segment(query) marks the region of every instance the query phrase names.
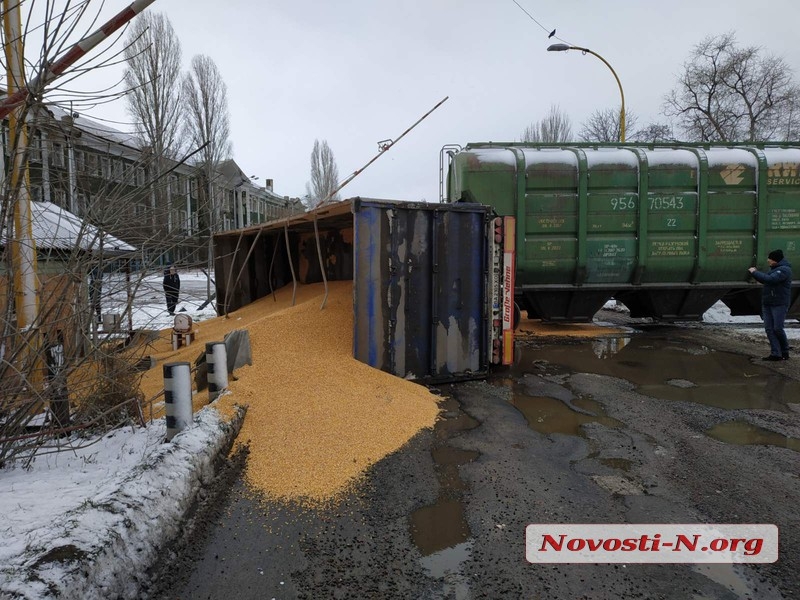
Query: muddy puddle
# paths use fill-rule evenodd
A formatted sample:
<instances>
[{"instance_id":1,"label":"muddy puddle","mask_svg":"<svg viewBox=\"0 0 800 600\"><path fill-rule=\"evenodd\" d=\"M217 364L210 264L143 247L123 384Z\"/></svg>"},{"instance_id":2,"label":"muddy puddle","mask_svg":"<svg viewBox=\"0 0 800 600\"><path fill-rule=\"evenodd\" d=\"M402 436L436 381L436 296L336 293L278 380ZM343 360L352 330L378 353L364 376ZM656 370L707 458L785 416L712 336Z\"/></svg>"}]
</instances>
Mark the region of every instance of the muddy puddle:
<instances>
[{"instance_id":1,"label":"muddy puddle","mask_svg":"<svg viewBox=\"0 0 800 600\"><path fill-rule=\"evenodd\" d=\"M542 365L568 373L573 372L593 373L625 379L636 385L639 392L652 397L668 400L693 402L725 409L765 409L788 412L787 404L800 399L800 383L785 377L764 366L754 363L750 357L732 353L716 351L698 344L666 335L658 336L648 334L586 340L546 343L521 349L521 360L506 376L521 377L526 373L539 373Z\"/></svg>"},{"instance_id":2,"label":"muddy puddle","mask_svg":"<svg viewBox=\"0 0 800 600\"><path fill-rule=\"evenodd\" d=\"M463 506L460 500L450 500L440 497L436 504L423 507L413 512L411 516L411 528L413 542L423 556L427 556L466 541L470 536L470 531L465 519Z\"/></svg>"},{"instance_id":3,"label":"muddy puddle","mask_svg":"<svg viewBox=\"0 0 800 600\"><path fill-rule=\"evenodd\" d=\"M461 565L471 557L472 542L467 541L438 552L425 556L420 560L420 564L427 570L432 577L444 580L443 593L443 598L452 598L456 600L467 600L471 597L469 584L467 579L461 572Z\"/></svg>"},{"instance_id":4,"label":"muddy puddle","mask_svg":"<svg viewBox=\"0 0 800 600\"><path fill-rule=\"evenodd\" d=\"M512 403L523 415L532 429L544 434L560 433L570 435L581 435L581 426L586 423L595 422L611 427L622 426L620 422L606 415L600 404L589 399L578 398L573 400L572 404L595 415L582 414L575 411L561 401L550 397L540 396L531 396L519 391L515 391L512 398Z\"/></svg>"},{"instance_id":5,"label":"muddy puddle","mask_svg":"<svg viewBox=\"0 0 800 600\"><path fill-rule=\"evenodd\" d=\"M633 461L623 458L611 457L606 458L601 458L597 459L600 463L610 468L620 470L624 472L629 472L633 464Z\"/></svg>"},{"instance_id":6,"label":"muddy puddle","mask_svg":"<svg viewBox=\"0 0 800 600\"><path fill-rule=\"evenodd\" d=\"M458 468L480 457L480 452L460 449L447 444L447 440L464 431L477 427L480 423L462 411L454 399L446 399L439 403L444 415L435 425L434 432L437 441L431 451L439 484L439 494L436 503L416 509L410 516L410 526L412 541L425 559L425 566L435 576L452 568L465 559L459 556L468 550L471 533L465 517L462 495L469 488L460 476Z\"/></svg>"},{"instance_id":7,"label":"muddy puddle","mask_svg":"<svg viewBox=\"0 0 800 600\"><path fill-rule=\"evenodd\" d=\"M706 434L715 439L726 443L740 445L758 445L775 446L789 449L800 452L800 439L789 437L754 425L743 421L729 421L717 425L706 431Z\"/></svg>"}]
</instances>

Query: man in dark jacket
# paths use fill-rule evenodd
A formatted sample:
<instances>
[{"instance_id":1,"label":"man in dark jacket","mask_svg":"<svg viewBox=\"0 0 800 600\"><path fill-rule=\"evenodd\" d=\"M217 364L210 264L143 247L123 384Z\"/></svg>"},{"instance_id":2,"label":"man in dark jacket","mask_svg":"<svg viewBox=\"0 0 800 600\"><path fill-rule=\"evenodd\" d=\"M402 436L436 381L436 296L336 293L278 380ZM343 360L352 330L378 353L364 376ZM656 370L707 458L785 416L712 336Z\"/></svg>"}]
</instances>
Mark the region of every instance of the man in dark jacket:
<instances>
[{"instance_id":1,"label":"man in dark jacket","mask_svg":"<svg viewBox=\"0 0 800 600\"><path fill-rule=\"evenodd\" d=\"M784 328L784 323L791 300L791 291L792 273L791 266L784 256L782 250L778 249L768 253L768 263L771 270L767 273L760 272L754 267L750 267L749 271L754 279L763 284L762 299L762 313L766 334L770 343L771 351L770 355L763 358L763 360L772 361L789 360L789 347L787 338Z\"/></svg>"},{"instance_id":2,"label":"man in dark jacket","mask_svg":"<svg viewBox=\"0 0 800 600\"><path fill-rule=\"evenodd\" d=\"M167 308L170 315L174 315L179 296L180 286L180 279L178 274L174 265L170 265L164 272L163 287L165 293Z\"/></svg>"}]
</instances>

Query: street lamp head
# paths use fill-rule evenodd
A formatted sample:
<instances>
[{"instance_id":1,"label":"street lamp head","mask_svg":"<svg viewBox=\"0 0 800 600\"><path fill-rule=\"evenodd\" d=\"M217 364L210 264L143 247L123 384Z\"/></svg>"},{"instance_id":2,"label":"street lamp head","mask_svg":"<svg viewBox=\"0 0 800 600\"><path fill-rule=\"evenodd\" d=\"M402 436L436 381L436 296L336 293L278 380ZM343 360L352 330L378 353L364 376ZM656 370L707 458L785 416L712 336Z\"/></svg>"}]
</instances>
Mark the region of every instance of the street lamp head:
<instances>
[{"instance_id":1,"label":"street lamp head","mask_svg":"<svg viewBox=\"0 0 800 600\"><path fill-rule=\"evenodd\" d=\"M606 65L612 73L618 85L621 99L620 122L620 142L625 142L625 105L624 94L620 80L610 63L597 53L587 48L575 46L571 46L567 44L553 44L546 49L549 51L566 51L572 49L580 51L584 54L590 54L596 57Z\"/></svg>"}]
</instances>

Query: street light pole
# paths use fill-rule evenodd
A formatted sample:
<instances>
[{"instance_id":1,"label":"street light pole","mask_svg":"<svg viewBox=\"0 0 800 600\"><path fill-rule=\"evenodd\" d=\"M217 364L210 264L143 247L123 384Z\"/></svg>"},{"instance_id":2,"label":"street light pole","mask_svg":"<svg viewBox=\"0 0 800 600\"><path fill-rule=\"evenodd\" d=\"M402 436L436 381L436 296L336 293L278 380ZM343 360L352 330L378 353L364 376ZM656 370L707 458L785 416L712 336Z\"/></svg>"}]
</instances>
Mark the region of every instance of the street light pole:
<instances>
[{"instance_id":1,"label":"street light pole","mask_svg":"<svg viewBox=\"0 0 800 600\"><path fill-rule=\"evenodd\" d=\"M589 49L565 44L553 44L546 49L549 51L559 51L576 50L593 55L602 61L609 69L612 73L618 85L621 98L620 121L620 142L625 142L625 102L623 89L619 78L611 65L601 56L595 52Z\"/></svg>"}]
</instances>

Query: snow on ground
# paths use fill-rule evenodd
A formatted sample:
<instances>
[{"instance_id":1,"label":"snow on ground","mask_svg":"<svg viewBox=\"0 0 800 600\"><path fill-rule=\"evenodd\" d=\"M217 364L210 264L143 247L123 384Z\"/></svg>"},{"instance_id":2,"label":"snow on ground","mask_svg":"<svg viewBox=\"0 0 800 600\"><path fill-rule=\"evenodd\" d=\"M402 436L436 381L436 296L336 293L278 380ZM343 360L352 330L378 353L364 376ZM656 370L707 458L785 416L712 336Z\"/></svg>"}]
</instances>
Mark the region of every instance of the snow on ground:
<instances>
[{"instance_id":1,"label":"snow on ground","mask_svg":"<svg viewBox=\"0 0 800 600\"><path fill-rule=\"evenodd\" d=\"M225 424L214 409L206 407L195 415L194 425L165 444L166 425L163 417L144 428L128 427L111 432L87 447L85 439L60 440L61 452L38 455L30 466L14 462L0 470L0 558L0 598L12 597L21 599L137 597L140 582L137 578L154 561L154 552L174 535L198 488L212 476L212 461L235 437L242 418ZM135 328L160 329L171 327L174 319L167 312L159 273L142 278L133 273L132 284L140 283L134 298L133 323ZM196 322L216 316L213 303L200 310L199 306L207 299L205 274L198 272L181 272L181 291L177 311L183 308ZM125 277L120 275L104 275L102 313L123 313L127 300ZM70 449L70 442L85 447Z\"/></svg>"},{"instance_id":2,"label":"snow on ground","mask_svg":"<svg viewBox=\"0 0 800 600\"><path fill-rule=\"evenodd\" d=\"M164 274L160 273L143 276L137 273L131 274L131 285L135 292L134 308L132 316L134 329L148 329L159 330L172 327L174 318L168 314L162 283ZM176 313L183 312L189 315L196 322L217 316L214 301L201 308L207 299L207 277L201 270L179 271L181 282L179 301L176 308ZM127 328L127 316L124 311L127 304L127 289L125 275L107 274L103 278L103 288L102 313L115 313L120 315L123 328ZM210 288L213 295L215 287L213 281Z\"/></svg>"},{"instance_id":3,"label":"snow on ground","mask_svg":"<svg viewBox=\"0 0 800 600\"><path fill-rule=\"evenodd\" d=\"M763 328L763 322L760 316L756 315L742 316L732 316L728 307L723 302L719 301L703 314L703 322L709 324L737 324L736 332L738 336L762 340L767 344L766 335ZM789 340L800 339L800 329L792 327L797 319L787 319L786 335ZM612 300L605 304L603 309L628 313L628 309L624 305Z\"/></svg>"},{"instance_id":4,"label":"snow on ground","mask_svg":"<svg viewBox=\"0 0 800 600\"><path fill-rule=\"evenodd\" d=\"M169 443L164 442L166 430L164 420L159 420L144 428L126 428L109 433L91 447L37 457L28 470L18 466L0 470L0 513L5 517L0 527L0 596L30 600L52 598L79 598L86 600L113 598L137 598L146 570L155 561L157 549L176 536L180 523L199 488L213 479L213 464L217 456L229 447L241 424L241 415L231 423L224 423L214 408L204 407L195 417L193 426L176 435Z\"/></svg>"},{"instance_id":5,"label":"snow on ground","mask_svg":"<svg viewBox=\"0 0 800 600\"><path fill-rule=\"evenodd\" d=\"M0 540L0 597L8 596L27 600L60 597L92 599L113 597L136 598L144 571L155 559L155 551L174 535L200 484L212 476L212 459L231 442L241 423L241 415L231 424L223 423L216 411L207 407L196 414L193 426L164 444L165 426L163 418L144 428L130 427L112 432L83 449L38 456L28 470L17 464L0 470ZM134 328L162 329L172 326L172 318L166 313L160 273L144 277L137 292L133 317ZM207 298L205 274L198 272L181 272L181 295L178 307L198 321L215 316L213 305L198 308ZM738 323L737 334L752 335L766 341L760 317L732 317L723 303L718 303L703 316L706 323ZM105 275L103 311L123 313L126 300L124 276ZM786 330L792 339L800 339L800 329Z\"/></svg>"},{"instance_id":6,"label":"snow on ground","mask_svg":"<svg viewBox=\"0 0 800 600\"><path fill-rule=\"evenodd\" d=\"M731 316L730 311L726 305L721 302L717 302L714 306L705 313L703 317L703 322L712 324L719 323L721 324L734 323L741 326L736 330L738 335L756 339L762 339L764 343L768 344L763 327L763 322L760 316ZM785 329L788 340L795 340L800 339L800 329L789 327ZM787 325L795 324L795 319L787 319Z\"/></svg>"}]
</instances>

